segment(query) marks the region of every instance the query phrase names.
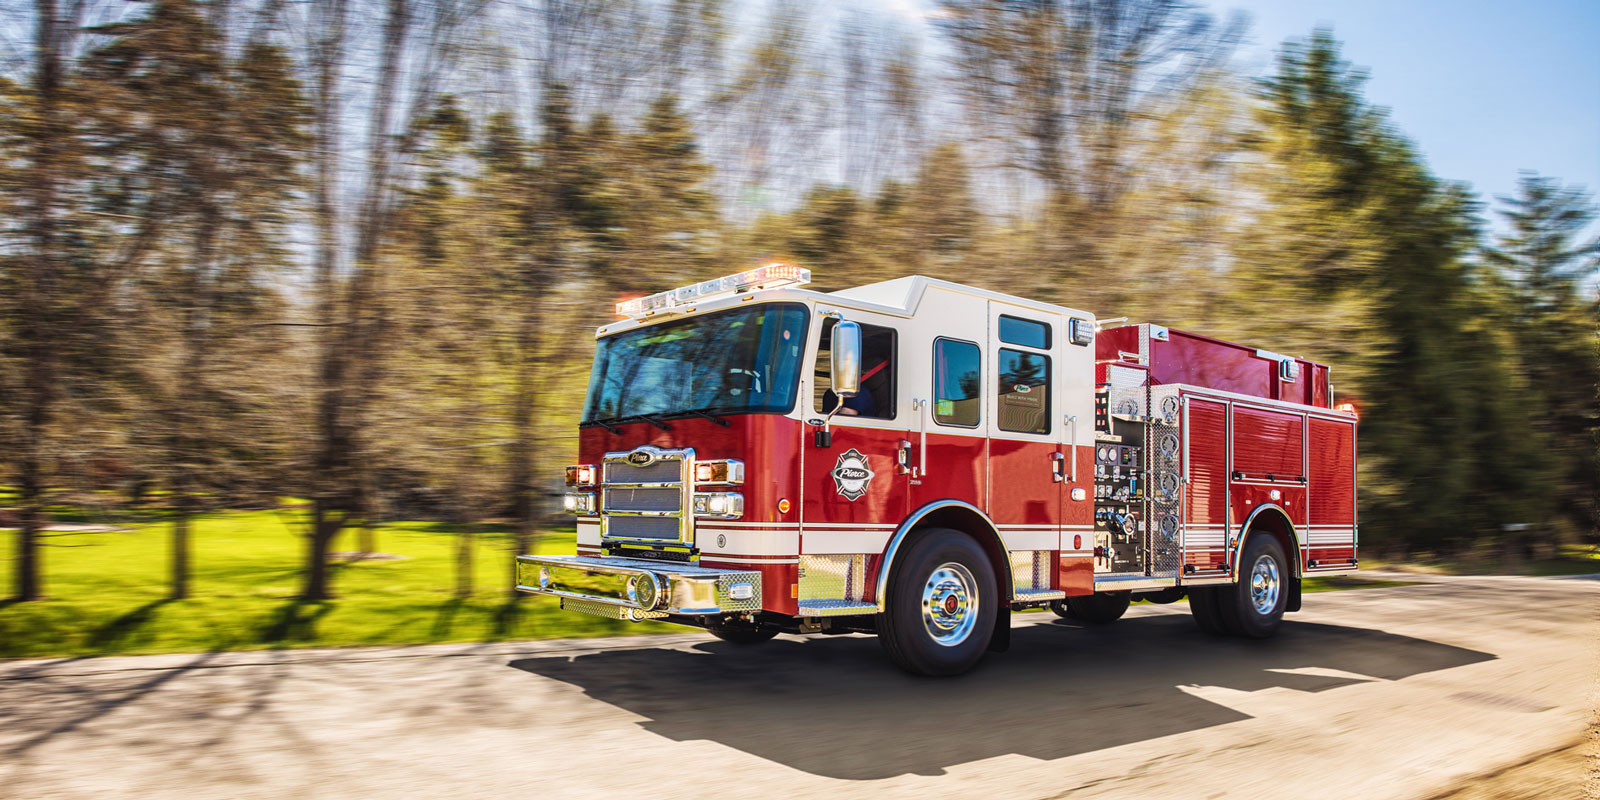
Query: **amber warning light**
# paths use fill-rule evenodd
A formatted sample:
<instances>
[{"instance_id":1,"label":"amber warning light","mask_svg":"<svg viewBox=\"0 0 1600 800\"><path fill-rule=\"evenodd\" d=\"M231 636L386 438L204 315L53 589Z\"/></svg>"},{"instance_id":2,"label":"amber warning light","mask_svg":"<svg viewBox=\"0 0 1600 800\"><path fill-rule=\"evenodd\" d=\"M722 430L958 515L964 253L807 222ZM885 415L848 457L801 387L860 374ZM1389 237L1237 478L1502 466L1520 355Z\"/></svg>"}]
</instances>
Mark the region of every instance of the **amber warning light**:
<instances>
[{"instance_id":1,"label":"amber warning light","mask_svg":"<svg viewBox=\"0 0 1600 800\"><path fill-rule=\"evenodd\" d=\"M1335 410L1355 416L1359 419L1359 414L1355 403L1345 402L1336 405Z\"/></svg>"},{"instance_id":2,"label":"amber warning light","mask_svg":"<svg viewBox=\"0 0 1600 800\"><path fill-rule=\"evenodd\" d=\"M616 305L616 315L639 318L666 311L680 305L738 292L808 284L810 280L810 270L785 264L771 264L739 273L621 302Z\"/></svg>"}]
</instances>

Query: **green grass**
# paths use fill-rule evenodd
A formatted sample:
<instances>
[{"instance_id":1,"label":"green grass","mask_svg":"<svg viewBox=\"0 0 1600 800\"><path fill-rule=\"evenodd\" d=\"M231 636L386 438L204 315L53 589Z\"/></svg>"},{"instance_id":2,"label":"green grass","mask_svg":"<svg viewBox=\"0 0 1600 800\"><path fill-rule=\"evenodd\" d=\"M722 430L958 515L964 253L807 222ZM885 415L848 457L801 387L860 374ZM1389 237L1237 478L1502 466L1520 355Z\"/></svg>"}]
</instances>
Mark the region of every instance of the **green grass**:
<instances>
[{"instance_id":1,"label":"green grass","mask_svg":"<svg viewBox=\"0 0 1600 800\"><path fill-rule=\"evenodd\" d=\"M167 601L171 525L163 521L134 521L124 533L47 533L43 551L46 599L28 603L0 603L0 658L151 653L567 638L681 630L661 623L628 623L561 611L553 599L524 596L518 604L508 604L510 533L500 528L474 535L473 582L478 591L466 598L455 598L454 557L459 527L436 523L412 522L387 524L378 531L378 550L404 559L342 563L333 568L337 599L324 603L297 602L305 540L295 511L237 511L202 515L194 521L191 598ZM0 597L12 595L15 534L0 534L0 562L7 568L0 580ZM536 552L572 553L574 534L570 528L541 534ZM354 549L354 535L346 531L334 544L334 551Z\"/></svg>"},{"instance_id":2,"label":"green grass","mask_svg":"<svg viewBox=\"0 0 1600 800\"><path fill-rule=\"evenodd\" d=\"M1362 569L1380 569L1420 574L1557 576L1600 573L1600 546L1579 544L1567 544L1559 547L1553 557L1534 559L1507 559L1491 548L1477 554L1423 557L1407 560L1382 560L1364 557L1362 561Z\"/></svg>"},{"instance_id":3,"label":"green grass","mask_svg":"<svg viewBox=\"0 0 1600 800\"><path fill-rule=\"evenodd\" d=\"M1358 573L1353 575L1319 577L1315 576L1304 578L1302 582L1302 593L1309 593L1356 589L1377 588L1412 585L1425 582L1421 581L1393 580L1364 577Z\"/></svg>"}]
</instances>

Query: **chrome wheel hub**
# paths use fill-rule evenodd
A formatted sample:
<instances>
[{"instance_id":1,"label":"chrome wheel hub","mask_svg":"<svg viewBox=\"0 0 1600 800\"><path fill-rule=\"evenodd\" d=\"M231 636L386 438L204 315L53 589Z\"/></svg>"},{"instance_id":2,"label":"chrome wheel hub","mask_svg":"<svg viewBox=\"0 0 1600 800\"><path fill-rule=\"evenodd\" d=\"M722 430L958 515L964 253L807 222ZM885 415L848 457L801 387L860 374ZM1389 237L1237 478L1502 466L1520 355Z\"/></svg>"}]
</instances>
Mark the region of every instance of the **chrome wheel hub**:
<instances>
[{"instance_id":1,"label":"chrome wheel hub","mask_svg":"<svg viewBox=\"0 0 1600 800\"><path fill-rule=\"evenodd\" d=\"M1281 584L1277 562L1269 555L1264 554L1255 561L1249 578L1251 599L1256 612L1263 615L1270 614L1277 604Z\"/></svg>"},{"instance_id":2,"label":"chrome wheel hub","mask_svg":"<svg viewBox=\"0 0 1600 800\"><path fill-rule=\"evenodd\" d=\"M935 642L943 646L955 646L966 640L976 624L978 600L976 580L966 566L953 562L946 562L933 570L925 581L921 607L925 629Z\"/></svg>"}]
</instances>

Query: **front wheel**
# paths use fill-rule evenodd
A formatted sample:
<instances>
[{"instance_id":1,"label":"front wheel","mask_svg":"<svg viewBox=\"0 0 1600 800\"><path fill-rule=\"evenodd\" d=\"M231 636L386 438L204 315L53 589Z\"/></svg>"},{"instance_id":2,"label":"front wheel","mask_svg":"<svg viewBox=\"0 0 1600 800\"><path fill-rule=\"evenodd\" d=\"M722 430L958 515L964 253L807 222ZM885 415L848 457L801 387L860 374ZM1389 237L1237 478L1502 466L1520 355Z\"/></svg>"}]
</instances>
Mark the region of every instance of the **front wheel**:
<instances>
[{"instance_id":1,"label":"front wheel","mask_svg":"<svg viewBox=\"0 0 1600 800\"><path fill-rule=\"evenodd\" d=\"M969 670L983 657L993 634L999 599L990 560L975 540L957 531L947 529L929 529L920 534L894 568L886 594L886 611L877 616L879 640L890 660L911 673L936 676L960 674Z\"/></svg>"}]
</instances>

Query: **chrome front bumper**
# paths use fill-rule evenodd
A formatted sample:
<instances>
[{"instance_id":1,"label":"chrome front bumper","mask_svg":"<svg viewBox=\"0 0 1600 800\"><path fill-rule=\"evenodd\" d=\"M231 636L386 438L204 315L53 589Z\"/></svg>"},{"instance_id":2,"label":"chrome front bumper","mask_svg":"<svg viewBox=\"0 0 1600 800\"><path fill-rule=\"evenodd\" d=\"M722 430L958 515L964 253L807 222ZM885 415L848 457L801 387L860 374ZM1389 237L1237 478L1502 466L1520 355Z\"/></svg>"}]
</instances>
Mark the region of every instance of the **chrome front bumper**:
<instances>
[{"instance_id":1,"label":"chrome front bumper","mask_svg":"<svg viewBox=\"0 0 1600 800\"><path fill-rule=\"evenodd\" d=\"M517 591L561 598L564 609L619 619L637 620L675 615L717 615L760 610L762 591L760 572L705 568L692 564L605 557L520 555L517 559Z\"/></svg>"}]
</instances>

